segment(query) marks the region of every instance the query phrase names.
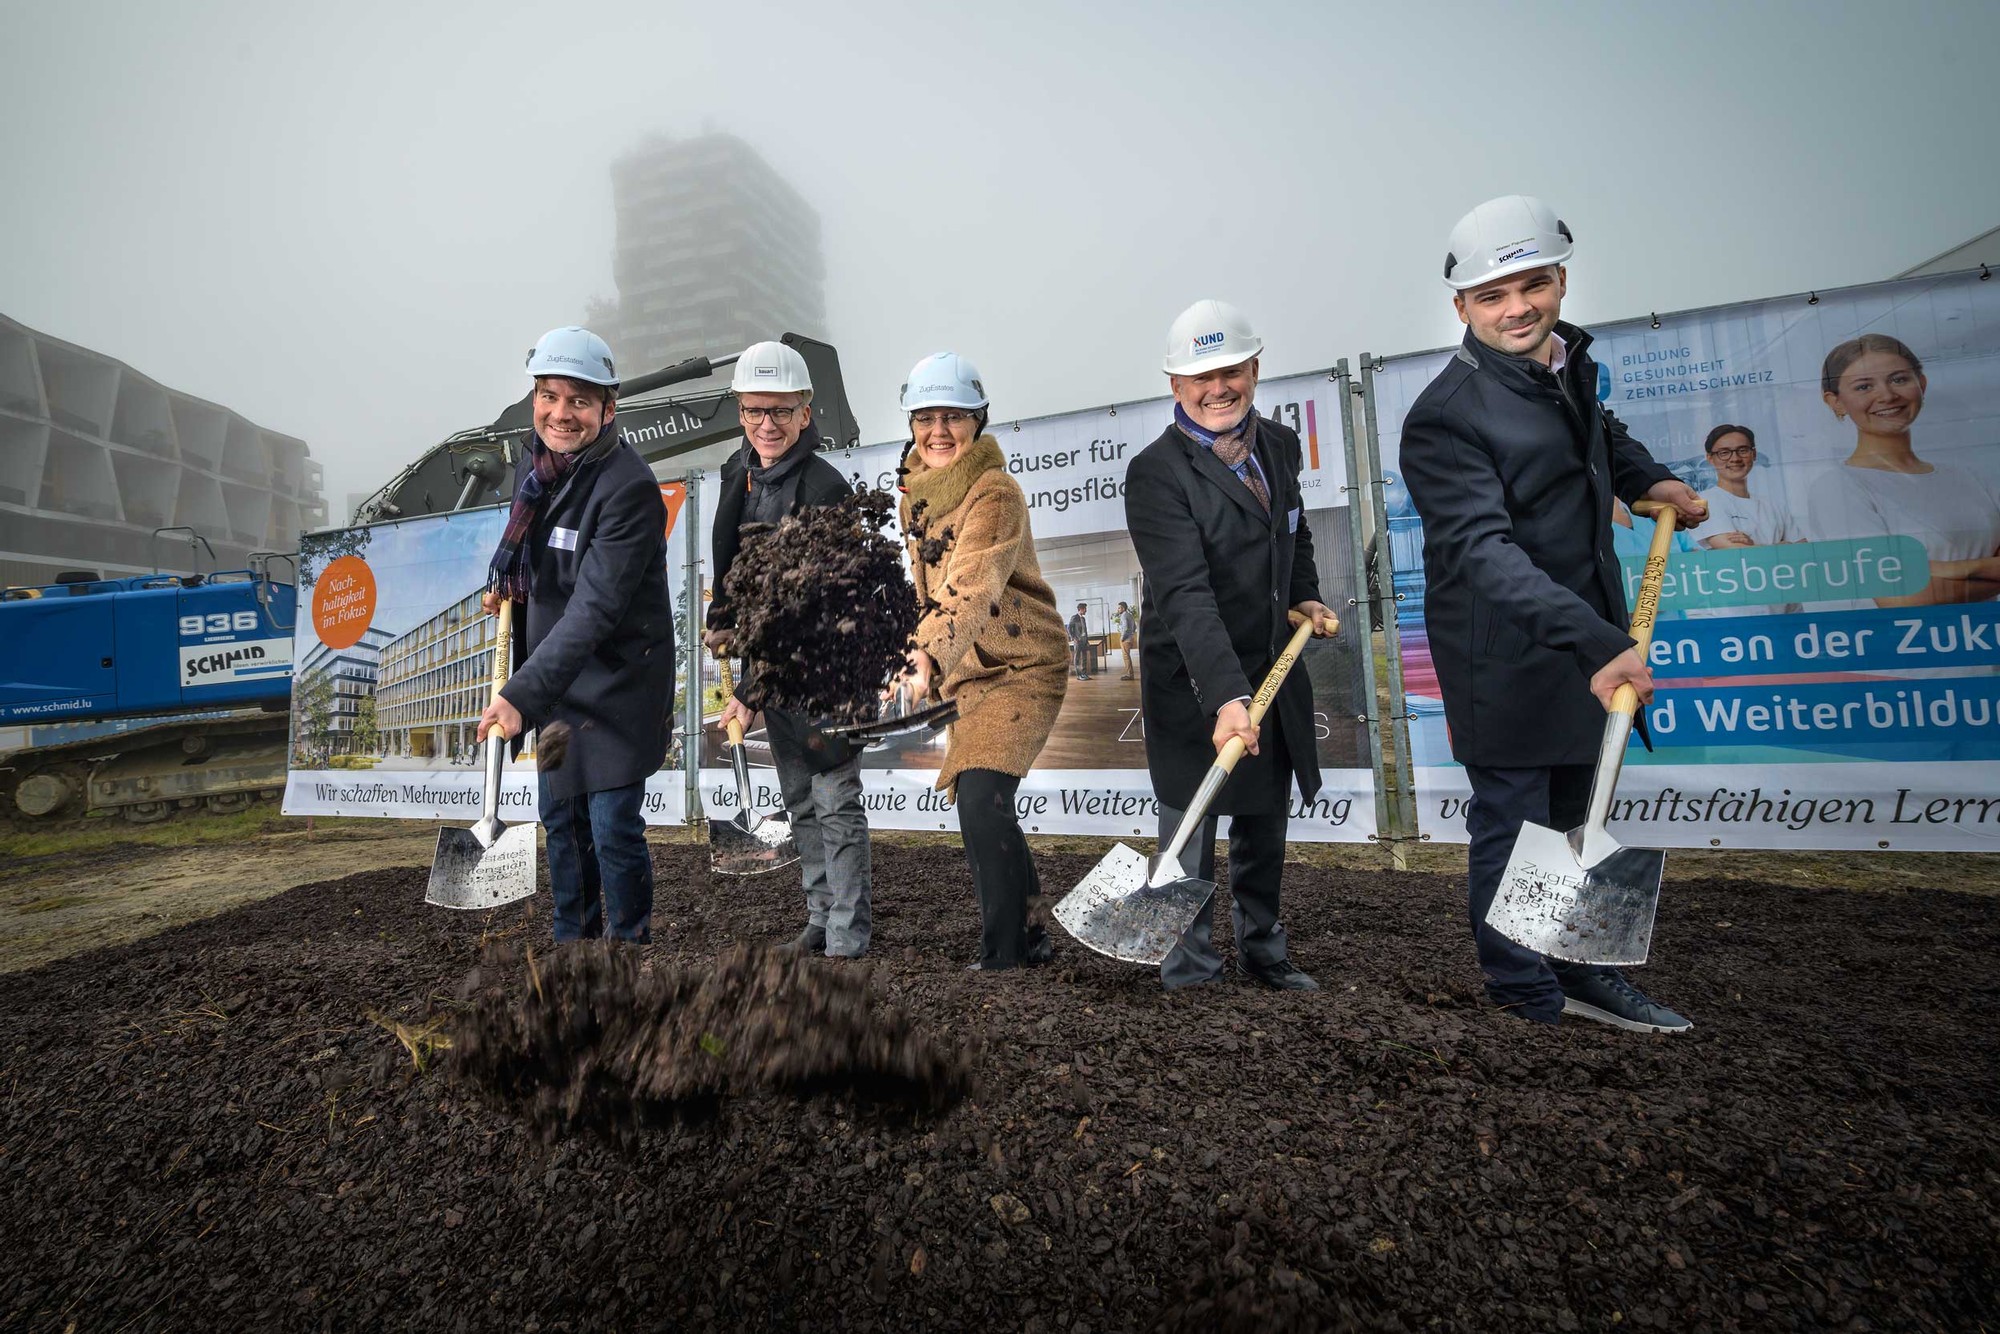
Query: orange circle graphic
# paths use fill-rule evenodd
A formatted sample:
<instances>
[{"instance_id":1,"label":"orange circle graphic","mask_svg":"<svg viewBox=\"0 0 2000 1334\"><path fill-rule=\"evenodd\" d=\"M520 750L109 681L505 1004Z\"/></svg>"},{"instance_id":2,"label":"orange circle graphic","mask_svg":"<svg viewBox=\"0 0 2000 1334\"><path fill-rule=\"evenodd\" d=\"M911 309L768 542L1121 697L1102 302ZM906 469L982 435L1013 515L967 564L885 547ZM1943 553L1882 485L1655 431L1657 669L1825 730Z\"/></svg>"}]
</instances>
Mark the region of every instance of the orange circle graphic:
<instances>
[{"instance_id":1,"label":"orange circle graphic","mask_svg":"<svg viewBox=\"0 0 2000 1334\"><path fill-rule=\"evenodd\" d=\"M377 592L375 576L364 560L356 556L342 556L331 562L321 574L314 588L312 610L314 627L321 642L332 648L345 649L357 643L370 626L376 607Z\"/></svg>"}]
</instances>

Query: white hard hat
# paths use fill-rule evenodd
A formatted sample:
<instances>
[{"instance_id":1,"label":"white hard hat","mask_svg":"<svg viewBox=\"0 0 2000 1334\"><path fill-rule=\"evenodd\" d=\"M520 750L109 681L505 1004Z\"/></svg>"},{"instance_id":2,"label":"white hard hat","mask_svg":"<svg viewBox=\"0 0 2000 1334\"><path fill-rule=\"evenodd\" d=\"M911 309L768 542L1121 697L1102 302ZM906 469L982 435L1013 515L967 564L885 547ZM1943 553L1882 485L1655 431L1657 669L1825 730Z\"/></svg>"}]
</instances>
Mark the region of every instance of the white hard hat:
<instances>
[{"instance_id":1,"label":"white hard hat","mask_svg":"<svg viewBox=\"0 0 2000 1334\"><path fill-rule=\"evenodd\" d=\"M566 326L546 332L528 354L527 371L533 377L553 376L571 379L616 389L618 382L610 348L602 338L587 329L575 326Z\"/></svg>"},{"instance_id":2,"label":"white hard hat","mask_svg":"<svg viewBox=\"0 0 2000 1334\"><path fill-rule=\"evenodd\" d=\"M1171 375L1196 375L1246 362L1261 353L1264 343L1241 312L1226 302L1206 298L1193 304L1176 317L1170 328L1164 370Z\"/></svg>"},{"instance_id":3,"label":"white hard hat","mask_svg":"<svg viewBox=\"0 0 2000 1334\"><path fill-rule=\"evenodd\" d=\"M1565 263L1574 249L1571 233L1550 207L1536 197L1511 195L1488 200L1464 215L1451 231L1444 269L1444 282L1460 292L1518 272Z\"/></svg>"},{"instance_id":4,"label":"white hard hat","mask_svg":"<svg viewBox=\"0 0 2000 1334\"><path fill-rule=\"evenodd\" d=\"M810 375L804 359L794 348L775 340L752 344L741 353L734 367L731 390L739 395L746 392L767 393L802 392L809 403L812 395Z\"/></svg>"},{"instance_id":5,"label":"white hard hat","mask_svg":"<svg viewBox=\"0 0 2000 1334\"><path fill-rule=\"evenodd\" d=\"M901 389L901 407L906 413L929 407L951 407L973 410L987 407L989 401L977 368L955 352L939 352L923 358L912 369Z\"/></svg>"}]
</instances>

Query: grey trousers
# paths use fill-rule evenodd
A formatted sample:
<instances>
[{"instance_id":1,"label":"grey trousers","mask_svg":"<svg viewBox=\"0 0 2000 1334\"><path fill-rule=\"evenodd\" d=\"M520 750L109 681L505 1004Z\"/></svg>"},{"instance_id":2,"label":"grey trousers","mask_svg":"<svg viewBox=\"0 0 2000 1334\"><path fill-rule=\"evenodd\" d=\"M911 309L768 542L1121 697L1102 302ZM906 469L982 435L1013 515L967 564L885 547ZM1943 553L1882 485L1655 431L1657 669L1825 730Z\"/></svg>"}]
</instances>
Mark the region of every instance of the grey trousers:
<instances>
[{"instance_id":1,"label":"grey trousers","mask_svg":"<svg viewBox=\"0 0 2000 1334\"><path fill-rule=\"evenodd\" d=\"M1233 920L1239 963L1266 968L1287 960L1287 937L1279 918L1280 887L1288 820L1283 812L1271 815L1237 815L1230 817L1229 854ZM1168 990L1215 980L1223 974L1223 962L1212 941L1214 900L1212 896L1193 924L1161 964L1162 985ZM1209 816L1181 853L1181 867L1191 875L1211 882L1215 881L1215 842L1219 817ZM1183 812L1161 805L1158 833L1162 850L1177 831Z\"/></svg>"},{"instance_id":2,"label":"grey trousers","mask_svg":"<svg viewBox=\"0 0 2000 1334\"><path fill-rule=\"evenodd\" d=\"M809 923L826 931L826 955L834 957L859 957L867 951L872 934L871 889L872 862L859 757L828 771L815 774L796 753L774 742L772 750L781 790L799 852Z\"/></svg>"}]
</instances>

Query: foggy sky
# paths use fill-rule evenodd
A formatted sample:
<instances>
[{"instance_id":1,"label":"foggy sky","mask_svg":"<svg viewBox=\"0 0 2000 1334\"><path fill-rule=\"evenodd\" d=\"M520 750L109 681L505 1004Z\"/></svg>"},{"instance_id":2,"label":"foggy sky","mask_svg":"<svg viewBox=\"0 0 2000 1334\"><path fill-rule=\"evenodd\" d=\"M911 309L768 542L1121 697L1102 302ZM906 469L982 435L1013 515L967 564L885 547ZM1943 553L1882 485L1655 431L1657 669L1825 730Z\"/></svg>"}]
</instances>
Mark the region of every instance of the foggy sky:
<instances>
[{"instance_id":1,"label":"foggy sky","mask_svg":"<svg viewBox=\"0 0 2000 1334\"><path fill-rule=\"evenodd\" d=\"M828 319L865 442L901 436L895 389L920 355L952 347L980 366L1000 420L1160 394L1166 323L1195 298L1218 296L1244 307L1267 338L1267 376L1457 340L1440 269L1451 222L1482 198L1520 190L1549 199L1578 237L1565 313L1581 323L1887 278L2000 222L1990 137L2000 118L1991 4L1099 4L591 4L5 3L10 78L0 83L0 312L306 440L323 467L332 518L451 431L486 422L524 391L522 353L545 328L579 320L588 297L612 294L610 160L646 134L739 133L817 204L824 224Z\"/></svg>"}]
</instances>

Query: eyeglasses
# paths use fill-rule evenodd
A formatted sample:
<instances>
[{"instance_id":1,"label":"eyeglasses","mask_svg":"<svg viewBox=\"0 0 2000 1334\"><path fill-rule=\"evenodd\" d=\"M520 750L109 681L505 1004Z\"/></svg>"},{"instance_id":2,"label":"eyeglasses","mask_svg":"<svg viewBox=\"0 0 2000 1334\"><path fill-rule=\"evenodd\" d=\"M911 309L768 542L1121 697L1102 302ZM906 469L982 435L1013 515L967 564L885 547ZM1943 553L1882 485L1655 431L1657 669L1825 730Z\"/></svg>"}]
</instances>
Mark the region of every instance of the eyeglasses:
<instances>
[{"instance_id":1,"label":"eyeglasses","mask_svg":"<svg viewBox=\"0 0 2000 1334\"><path fill-rule=\"evenodd\" d=\"M961 411L951 411L922 411L911 414L912 425L920 430L928 430L941 423L948 429L954 429L961 423L975 421L974 414Z\"/></svg>"},{"instance_id":2,"label":"eyeglasses","mask_svg":"<svg viewBox=\"0 0 2000 1334\"><path fill-rule=\"evenodd\" d=\"M1756 453L1756 446L1719 448L1711 451L1711 457L1720 461L1735 461L1754 457Z\"/></svg>"},{"instance_id":3,"label":"eyeglasses","mask_svg":"<svg viewBox=\"0 0 2000 1334\"><path fill-rule=\"evenodd\" d=\"M780 426L788 424L792 421L798 409L792 406L763 408L739 406L739 413L741 420L752 425L759 424L767 419Z\"/></svg>"}]
</instances>

